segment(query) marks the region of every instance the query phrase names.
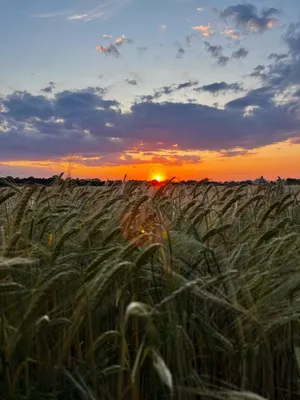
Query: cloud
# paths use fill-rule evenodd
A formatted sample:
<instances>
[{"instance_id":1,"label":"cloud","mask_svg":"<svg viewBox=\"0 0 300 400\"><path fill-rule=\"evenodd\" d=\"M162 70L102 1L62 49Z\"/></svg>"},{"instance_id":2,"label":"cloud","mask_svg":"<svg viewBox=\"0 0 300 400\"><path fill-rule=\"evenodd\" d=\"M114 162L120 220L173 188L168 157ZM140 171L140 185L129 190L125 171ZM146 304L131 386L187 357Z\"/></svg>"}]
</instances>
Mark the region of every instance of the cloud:
<instances>
[{"instance_id":1,"label":"cloud","mask_svg":"<svg viewBox=\"0 0 300 400\"><path fill-rule=\"evenodd\" d=\"M191 34L187 36L186 39L187 44L189 47L192 46L192 40L194 36L195 38L196 34Z\"/></svg>"},{"instance_id":2,"label":"cloud","mask_svg":"<svg viewBox=\"0 0 300 400\"><path fill-rule=\"evenodd\" d=\"M227 157L225 158L231 157L242 156L252 154L254 154L255 153L247 150L230 150L224 151L224 150L220 152L221 157Z\"/></svg>"},{"instance_id":3,"label":"cloud","mask_svg":"<svg viewBox=\"0 0 300 400\"><path fill-rule=\"evenodd\" d=\"M192 27L192 29L196 31L201 33L204 37L208 37L213 35L214 33L212 29L210 24L206 25L200 25Z\"/></svg>"},{"instance_id":4,"label":"cloud","mask_svg":"<svg viewBox=\"0 0 300 400\"><path fill-rule=\"evenodd\" d=\"M235 92L243 91L244 90L241 84L236 82L237 83L233 83L229 84L223 81L224 82L217 82L207 85L201 86L200 88L196 88L193 90L200 92L208 92L212 94L216 94L223 93L223 94L230 91Z\"/></svg>"},{"instance_id":5,"label":"cloud","mask_svg":"<svg viewBox=\"0 0 300 400\"><path fill-rule=\"evenodd\" d=\"M226 107L229 108L244 109L250 106L266 107L267 108L275 106L274 99L274 88L270 87L261 87L263 88L255 89L250 91L243 97L233 100L226 104Z\"/></svg>"},{"instance_id":6,"label":"cloud","mask_svg":"<svg viewBox=\"0 0 300 400\"><path fill-rule=\"evenodd\" d=\"M68 17L67 16L67 20L87 20L89 18L88 15L89 14L75 14L73 15L72 15Z\"/></svg>"},{"instance_id":7,"label":"cloud","mask_svg":"<svg viewBox=\"0 0 300 400\"><path fill-rule=\"evenodd\" d=\"M217 64L220 66L226 66L230 59L229 57L223 55L223 47L220 45L210 45L210 43L206 42L204 42L206 50L210 53L211 57L217 60Z\"/></svg>"},{"instance_id":8,"label":"cloud","mask_svg":"<svg viewBox=\"0 0 300 400\"><path fill-rule=\"evenodd\" d=\"M223 33L227 39L238 40L240 38L240 34L238 33L236 29L224 29Z\"/></svg>"},{"instance_id":9,"label":"cloud","mask_svg":"<svg viewBox=\"0 0 300 400\"><path fill-rule=\"evenodd\" d=\"M283 35L283 39L289 50L283 54L273 54L268 57L273 62L265 67L263 70L259 71L254 70L251 75L259 78L264 85L274 86L272 87L279 92L287 91L296 85L300 86L300 22L296 23L291 23L288 27L287 32Z\"/></svg>"},{"instance_id":10,"label":"cloud","mask_svg":"<svg viewBox=\"0 0 300 400\"><path fill-rule=\"evenodd\" d=\"M280 14L279 10L273 7L262 10L260 14L259 14L257 9L254 5L249 3L243 4L238 4L234 6L230 6L225 9L220 15L221 18L226 20L231 18L238 27L248 30L252 32L261 33L271 28L278 23L278 19L273 16Z\"/></svg>"},{"instance_id":11,"label":"cloud","mask_svg":"<svg viewBox=\"0 0 300 400\"><path fill-rule=\"evenodd\" d=\"M127 38L126 37L124 34L123 35L115 39L113 43L111 43L107 46L100 45L96 46L96 49L100 52L106 55L111 55L115 57L121 57L121 55L118 49L118 47L122 46L124 43L129 42L127 43L132 43L132 40Z\"/></svg>"},{"instance_id":12,"label":"cloud","mask_svg":"<svg viewBox=\"0 0 300 400\"><path fill-rule=\"evenodd\" d=\"M230 58L226 56L222 55L218 57L217 62L219 66L223 67L227 65L227 64L230 60Z\"/></svg>"},{"instance_id":13,"label":"cloud","mask_svg":"<svg viewBox=\"0 0 300 400\"><path fill-rule=\"evenodd\" d=\"M166 31L167 27L165 24L163 24L159 26L160 30L164 31L165 29Z\"/></svg>"},{"instance_id":14,"label":"cloud","mask_svg":"<svg viewBox=\"0 0 300 400\"><path fill-rule=\"evenodd\" d=\"M158 99L164 95L169 95L175 92L187 89L193 88L193 87L198 85L200 83L197 81L186 81L188 82L183 82L179 84L173 84L169 86L165 86L161 88L155 90L153 95L146 95L140 96L140 101L147 102L151 102Z\"/></svg>"},{"instance_id":15,"label":"cloud","mask_svg":"<svg viewBox=\"0 0 300 400\"><path fill-rule=\"evenodd\" d=\"M114 43L116 44L114 45L119 45L119 46L125 43L127 40L124 34L123 35L117 38Z\"/></svg>"},{"instance_id":16,"label":"cloud","mask_svg":"<svg viewBox=\"0 0 300 400\"><path fill-rule=\"evenodd\" d=\"M282 103L276 101L274 88L271 86L253 90L241 97L226 104L225 108L216 108L195 103L169 102L157 103L141 101L132 105L129 112L121 112L118 101L103 99L104 88L87 88L80 90L67 90L56 92L50 97L42 95L35 95L25 91L13 92L0 98L0 124L1 128L0 141L0 160L41 160L67 157L71 154L92 157L110 153L116 154L132 150L150 152L174 148L178 151L227 150L238 148L248 150L299 136L299 118L300 106L299 101L293 100ZM170 93L174 88L164 87L163 92ZM181 85L183 89L190 85ZM246 112L250 106L252 112Z\"/></svg>"},{"instance_id":17,"label":"cloud","mask_svg":"<svg viewBox=\"0 0 300 400\"><path fill-rule=\"evenodd\" d=\"M64 16L68 14L69 10L65 10L56 12L48 13L44 13L32 15L31 18L46 19L56 18L59 17Z\"/></svg>"},{"instance_id":18,"label":"cloud","mask_svg":"<svg viewBox=\"0 0 300 400\"><path fill-rule=\"evenodd\" d=\"M107 34L103 34L102 37L107 39L111 39L113 37L111 35Z\"/></svg>"},{"instance_id":19,"label":"cloud","mask_svg":"<svg viewBox=\"0 0 300 400\"><path fill-rule=\"evenodd\" d=\"M52 92L55 87L55 83L52 81L51 80L48 84L49 85L44 88L40 91L46 94L52 93Z\"/></svg>"},{"instance_id":20,"label":"cloud","mask_svg":"<svg viewBox=\"0 0 300 400\"><path fill-rule=\"evenodd\" d=\"M240 48L232 53L232 59L238 60L243 59L248 55L249 51L243 47Z\"/></svg>"},{"instance_id":21,"label":"cloud","mask_svg":"<svg viewBox=\"0 0 300 400\"><path fill-rule=\"evenodd\" d=\"M121 55L117 48L114 44L111 44L106 47L101 45L96 46L96 49L100 52L106 55L111 55L115 57L121 57Z\"/></svg>"},{"instance_id":22,"label":"cloud","mask_svg":"<svg viewBox=\"0 0 300 400\"><path fill-rule=\"evenodd\" d=\"M202 12L204 11L204 8L203 7L199 7L198 6L197 11Z\"/></svg>"},{"instance_id":23,"label":"cloud","mask_svg":"<svg viewBox=\"0 0 300 400\"><path fill-rule=\"evenodd\" d=\"M263 76L266 69L267 68L263 65L259 65L254 68L252 73L248 75L252 77L261 78Z\"/></svg>"},{"instance_id":24,"label":"cloud","mask_svg":"<svg viewBox=\"0 0 300 400\"><path fill-rule=\"evenodd\" d=\"M185 49L181 47L180 47L177 52L176 57L178 59L182 59L184 57L185 53Z\"/></svg>"},{"instance_id":25,"label":"cloud","mask_svg":"<svg viewBox=\"0 0 300 400\"><path fill-rule=\"evenodd\" d=\"M126 81L129 85L134 86L136 86L138 84L137 80L133 79L126 79Z\"/></svg>"}]
</instances>

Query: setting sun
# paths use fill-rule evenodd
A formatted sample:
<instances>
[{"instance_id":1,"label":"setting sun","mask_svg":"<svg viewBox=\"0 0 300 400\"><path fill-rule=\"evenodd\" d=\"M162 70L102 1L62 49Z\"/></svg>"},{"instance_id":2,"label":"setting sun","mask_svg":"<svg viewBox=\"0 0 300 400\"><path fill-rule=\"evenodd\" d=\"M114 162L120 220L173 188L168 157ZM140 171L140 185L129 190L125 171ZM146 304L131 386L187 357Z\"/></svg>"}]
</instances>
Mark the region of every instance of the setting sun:
<instances>
[{"instance_id":1,"label":"setting sun","mask_svg":"<svg viewBox=\"0 0 300 400\"><path fill-rule=\"evenodd\" d=\"M165 178L161 175L158 174L153 176L153 180L156 180L157 182L161 182L165 180Z\"/></svg>"}]
</instances>

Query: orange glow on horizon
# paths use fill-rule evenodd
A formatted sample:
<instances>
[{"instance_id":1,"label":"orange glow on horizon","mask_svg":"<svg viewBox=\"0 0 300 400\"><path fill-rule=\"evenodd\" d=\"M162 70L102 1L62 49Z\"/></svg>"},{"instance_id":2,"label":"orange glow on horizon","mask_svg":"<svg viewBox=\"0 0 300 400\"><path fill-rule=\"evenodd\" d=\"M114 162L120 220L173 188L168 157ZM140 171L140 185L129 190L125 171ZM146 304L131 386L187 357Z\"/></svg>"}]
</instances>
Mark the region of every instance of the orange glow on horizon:
<instances>
[{"instance_id":1,"label":"orange glow on horizon","mask_svg":"<svg viewBox=\"0 0 300 400\"><path fill-rule=\"evenodd\" d=\"M299 156L300 152L300 143L287 141L255 149L252 153L227 157L220 152L207 151L197 152L189 152L175 151L155 152L155 161L141 153L133 153L129 162L120 158L120 164L95 164L95 160L99 159L92 156L78 156L71 159L67 158L62 159L33 161L26 160L0 161L0 176L29 177L27 176L47 177L64 172L75 178L97 178L103 180L122 180L126 173L129 179L165 181L169 177L176 177L176 180L198 180L207 178L218 181L253 179L263 175L267 179L276 179L278 175L283 178L291 177L299 178L300 170ZM125 154L130 156L130 152Z\"/></svg>"}]
</instances>

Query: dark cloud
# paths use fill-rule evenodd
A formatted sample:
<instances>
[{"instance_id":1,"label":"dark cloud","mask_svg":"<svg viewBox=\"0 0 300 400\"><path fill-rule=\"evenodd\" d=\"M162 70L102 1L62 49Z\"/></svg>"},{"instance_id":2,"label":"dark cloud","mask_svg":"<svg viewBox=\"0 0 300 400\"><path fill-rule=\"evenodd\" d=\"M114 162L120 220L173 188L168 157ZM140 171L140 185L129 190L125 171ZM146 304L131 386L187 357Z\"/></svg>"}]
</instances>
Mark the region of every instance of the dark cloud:
<instances>
[{"instance_id":1,"label":"dark cloud","mask_svg":"<svg viewBox=\"0 0 300 400\"><path fill-rule=\"evenodd\" d=\"M251 154L255 154L254 153L253 151L243 150L230 150L228 151L222 151L220 152L222 157L231 157L242 156Z\"/></svg>"},{"instance_id":2,"label":"dark cloud","mask_svg":"<svg viewBox=\"0 0 300 400\"><path fill-rule=\"evenodd\" d=\"M266 67L263 65L259 65L255 67L253 71L250 75L250 76L255 77L261 78L264 74Z\"/></svg>"},{"instance_id":3,"label":"dark cloud","mask_svg":"<svg viewBox=\"0 0 300 400\"><path fill-rule=\"evenodd\" d=\"M270 55L269 57L273 62L260 71L253 71L252 76L256 76L260 78L264 85L272 86L279 91L282 91L289 88L289 86L300 85L300 22L298 23L291 23L288 28L286 34L283 35L283 39L288 47L288 52L282 55L274 54Z\"/></svg>"},{"instance_id":4,"label":"dark cloud","mask_svg":"<svg viewBox=\"0 0 300 400\"><path fill-rule=\"evenodd\" d=\"M232 18L233 20L239 28L244 28L253 32L261 33L268 29L270 29L279 21L274 17L279 14L280 14L279 10L273 7L266 9L262 10L260 14L259 14L257 9L254 5L249 3L245 3L227 7L220 15L222 19Z\"/></svg>"},{"instance_id":5,"label":"dark cloud","mask_svg":"<svg viewBox=\"0 0 300 400\"><path fill-rule=\"evenodd\" d=\"M204 92L208 92L214 94L225 93L230 91L237 92L242 91L243 89L242 85L239 83L233 83L229 84L223 81L224 82L217 82L207 85L202 86L199 88L194 89L194 90L199 92L203 91Z\"/></svg>"},{"instance_id":6,"label":"dark cloud","mask_svg":"<svg viewBox=\"0 0 300 400\"><path fill-rule=\"evenodd\" d=\"M287 58L287 54L285 53L280 54L276 53L271 53L268 57L268 59L273 60L276 62L278 62L282 60Z\"/></svg>"},{"instance_id":7,"label":"dark cloud","mask_svg":"<svg viewBox=\"0 0 300 400\"><path fill-rule=\"evenodd\" d=\"M263 87L261 88L252 90L243 97L233 100L226 104L226 108L244 109L250 106L267 107L266 108L275 106L273 99L275 93L273 87Z\"/></svg>"},{"instance_id":8,"label":"dark cloud","mask_svg":"<svg viewBox=\"0 0 300 400\"><path fill-rule=\"evenodd\" d=\"M173 84L169 86L165 86L155 90L153 95L146 95L140 96L139 100L145 102L150 102L158 99L164 95L169 95L173 93L174 92L182 90L191 88L198 85L200 83L197 81L188 81L178 84Z\"/></svg>"},{"instance_id":9,"label":"dark cloud","mask_svg":"<svg viewBox=\"0 0 300 400\"><path fill-rule=\"evenodd\" d=\"M34 95L27 92L14 92L0 99L0 159L4 161L17 159L28 160L56 159L71 155L99 156L109 153L117 154L133 149L151 152L171 148L176 144L176 150L228 150L239 148L246 150L299 136L299 102L295 100L281 104L274 101L275 92L271 86L249 91L245 96L228 103L224 109L193 103L174 103L170 102L156 103L143 101L132 105L130 112L121 112L117 101L103 99L103 88L88 88L81 90L56 92L53 96ZM247 106L255 106L250 113L244 114ZM170 87L164 87L161 92L170 93Z\"/></svg>"},{"instance_id":10,"label":"dark cloud","mask_svg":"<svg viewBox=\"0 0 300 400\"><path fill-rule=\"evenodd\" d=\"M248 55L249 51L243 47L240 48L232 53L232 59L238 60L243 59Z\"/></svg>"},{"instance_id":11,"label":"dark cloud","mask_svg":"<svg viewBox=\"0 0 300 400\"><path fill-rule=\"evenodd\" d=\"M217 61L218 65L222 67L226 66L227 64L230 60L230 58L226 56L223 55L219 57Z\"/></svg>"},{"instance_id":12,"label":"dark cloud","mask_svg":"<svg viewBox=\"0 0 300 400\"><path fill-rule=\"evenodd\" d=\"M52 93L52 92L55 87L55 83L52 81L51 80L48 84L49 85L44 88L40 91L46 94Z\"/></svg>"},{"instance_id":13,"label":"dark cloud","mask_svg":"<svg viewBox=\"0 0 300 400\"><path fill-rule=\"evenodd\" d=\"M126 79L126 81L129 85L134 86L136 86L138 83L136 79Z\"/></svg>"},{"instance_id":14,"label":"dark cloud","mask_svg":"<svg viewBox=\"0 0 300 400\"><path fill-rule=\"evenodd\" d=\"M177 52L176 57L178 59L182 59L184 57L185 53L185 49L181 47L180 47Z\"/></svg>"},{"instance_id":15,"label":"dark cloud","mask_svg":"<svg viewBox=\"0 0 300 400\"><path fill-rule=\"evenodd\" d=\"M220 45L210 45L210 43L208 42L204 42L206 50L210 54L212 58L216 59L218 65L223 67L224 65L225 67L230 60L230 58L228 57L223 55L223 47Z\"/></svg>"}]
</instances>

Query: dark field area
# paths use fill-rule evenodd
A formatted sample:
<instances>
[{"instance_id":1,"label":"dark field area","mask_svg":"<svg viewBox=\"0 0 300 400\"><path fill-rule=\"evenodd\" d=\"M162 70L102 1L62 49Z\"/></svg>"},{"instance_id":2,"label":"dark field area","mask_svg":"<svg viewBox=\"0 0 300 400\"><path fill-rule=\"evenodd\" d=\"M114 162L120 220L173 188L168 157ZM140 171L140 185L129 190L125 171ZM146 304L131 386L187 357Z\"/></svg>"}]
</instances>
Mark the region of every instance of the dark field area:
<instances>
[{"instance_id":1,"label":"dark field area","mask_svg":"<svg viewBox=\"0 0 300 400\"><path fill-rule=\"evenodd\" d=\"M159 186L133 181L104 185L98 188L76 187L59 180L50 187L12 185L0 190L0 399L83 399L98 400L178 399L185 400L208 399L299 399L300 325L300 207L299 186L285 185L281 180L275 184L220 186L205 184L175 185L170 182Z\"/></svg>"}]
</instances>

